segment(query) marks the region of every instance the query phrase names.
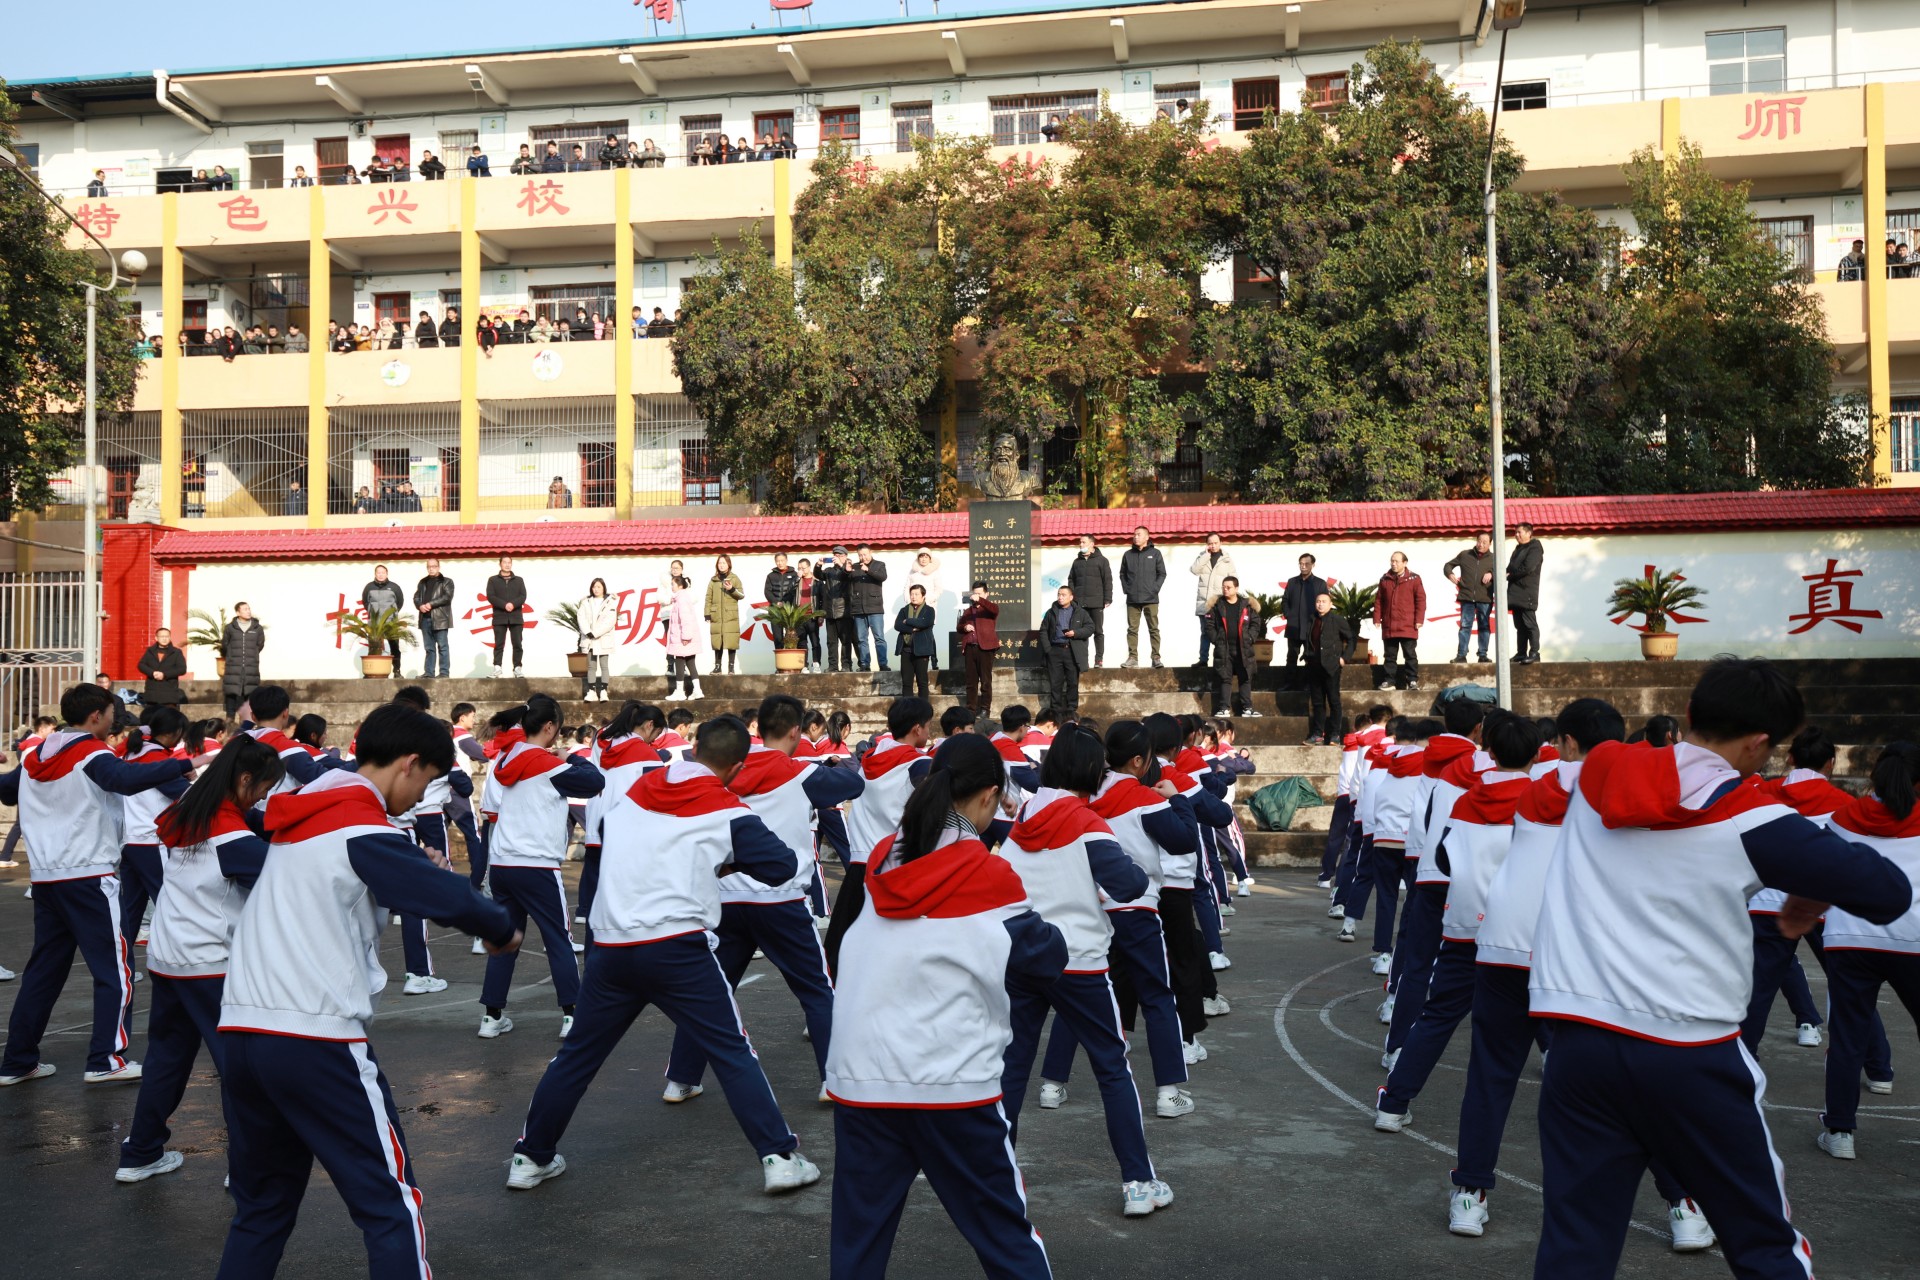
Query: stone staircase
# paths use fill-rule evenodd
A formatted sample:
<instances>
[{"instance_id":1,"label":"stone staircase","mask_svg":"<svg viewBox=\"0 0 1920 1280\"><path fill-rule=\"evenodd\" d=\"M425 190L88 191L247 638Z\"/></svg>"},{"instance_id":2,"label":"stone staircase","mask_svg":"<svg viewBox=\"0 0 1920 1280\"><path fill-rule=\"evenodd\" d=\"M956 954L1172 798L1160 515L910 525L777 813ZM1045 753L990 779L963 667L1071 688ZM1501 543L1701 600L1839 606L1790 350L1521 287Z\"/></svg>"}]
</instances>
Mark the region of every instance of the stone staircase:
<instances>
[{"instance_id":1,"label":"stone staircase","mask_svg":"<svg viewBox=\"0 0 1920 1280\"><path fill-rule=\"evenodd\" d=\"M1301 745L1307 729L1305 694L1281 690L1281 670L1267 668L1256 676L1255 704L1263 715L1236 721L1237 745L1250 750L1257 771L1240 779L1236 795L1250 854L1259 866L1317 866L1332 810L1339 750ZM457 702L471 701L484 717L539 690L560 699L569 723L607 719L626 697L689 708L700 718L754 704L771 691L790 691L811 705L848 711L860 737L883 727L886 708L899 691L899 672L886 674L703 675L700 702L666 703L663 676L616 677L608 704L581 702L575 678L446 679L424 682L442 716ZM1863 785L1874 751L1889 740L1920 738L1920 658L1785 661L1779 664L1802 687L1810 722L1827 729L1842 746L1837 773L1844 784ZM1621 709L1631 730L1653 714L1685 716L1687 695L1705 664L1697 662L1544 663L1514 668L1514 708L1529 715L1552 715L1574 697L1601 696ZM1103 669L1084 674L1080 711L1105 723L1159 711L1206 714L1212 699L1197 670ZM333 739L344 742L357 722L389 696L401 681L283 680L298 712L316 712L329 719ZM1343 692L1348 715L1380 701L1405 714L1433 714L1440 689L1458 683L1493 684L1490 664L1427 665L1422 690L1385 692L1361 687L1356 671L1348 671ZM1257 831L1245 802L1259 787L1288 776L1305 776L1330 804L1300 810L1288 832ZM1038 671L1022 670L997 676L996 704L1020 703L1036 709L1046 701L1044 681ZM187 714L212 717L222 711L217 681L187 681ZM959 672L936 672L935 710L949 706L962 690Z\"/></svg>"}]
</instances>

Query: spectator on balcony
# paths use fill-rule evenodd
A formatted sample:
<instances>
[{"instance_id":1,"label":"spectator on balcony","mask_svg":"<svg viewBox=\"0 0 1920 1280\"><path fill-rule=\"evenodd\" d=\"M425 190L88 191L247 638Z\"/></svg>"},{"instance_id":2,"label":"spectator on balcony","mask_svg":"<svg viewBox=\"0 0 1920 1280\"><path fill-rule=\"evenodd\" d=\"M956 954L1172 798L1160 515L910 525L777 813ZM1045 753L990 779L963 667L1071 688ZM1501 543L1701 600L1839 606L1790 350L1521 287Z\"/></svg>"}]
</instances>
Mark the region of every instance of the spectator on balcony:
<instances>
[{"instance_id":1,"label":"spectator on balcony","mask_svg":"<svg viewBox=\"0 0 1920 1280\"><path fill-rule=\"evenodd\" d=\"M1056 143L1061 141L1064 133L1064 128L1058 115L1053 113L1041 130L1045 143Z\"/></svg>"},{"instance_id":2,"label":"spectator on balcony","mask_svg":"<svg viewBox=\"0 0 1920 1280\"><path fill-rule=\"evenodd\" d=\"M630 312L630 325L631 335L635 338L644 338L646 334L646 322L643 310L639 305L634 305Z\"/></svg>"},{"instance_id":3,"label":"spectator on balcony","mask_svg":"<svg viewBox=\"0 0 1920 1280\"><path fill-rule=\"evenodd\" d=\"M344 325L338 327L330 343L331 350L336 353L352 353L356 348L356 340L353 325Z\"/></svg>"},{"instance_id":4,"label":"spectator on balcony","mask_svg":"<svg viewBox=\"0 0 1920 1280\"><path fill-rule=\"evenodd\" d=\"M373 335L370 327L362 324L354 332L353 350L357 352L369 351L373 349Z\"/></svg>"},{"instance_id":5,"label":"spectator on balcony","mask_svg":"<svg viewBox=\"0 0 1920 1280\"><path fill-rule=\"evenodd\" d=\"M522 309L511 327L511 332L502 332L502 340L523 344L530 341L534 324L527 310Z\"/></svg>"},{"instance_id":6,"label":"spectator on balcony","mask_svg":"<svg viewBox=\"0 0 1920 1280\"><path fill-rule=\"evenodd\" d=\"M743 135L737 139L733 153L730 159L734 162L752 161L758 158L747 137Z\"/></svg>"},{"instance_id":7,"label":"spectator on balcony","mask_svg":"<svg viewBox=\"0 0 1920 1280\"><path fill-rule=\"evenodd\" d=\"M87 198L105 198L109 195L103 169L96 169L86 189Z\"/></svg>"},{"instance_id":8,"label":"spectator on balcony","mask_svg":"<svg viewBox=\"0 0 1920 1280\"><path fill-rule=\"evenodd\" d=\"M695 144L693 150L688 159L689 165L705 165L712 162L714 151L713 143L710 135L702 135Z\"/></svg>"},{"instance_id":9,"label":"spectator on balcony","mask_svg":"<svg viewBox=\"0 0 1920 1280\"><path fill-rule=\"evenodd\" d=\"M790 159L797 158L798 152L797 146L790 131L782 131L778 147L779 152L786 158Z\"/></svg>"},{"instance_id":10,"label":"spectator on balcony","mask_svg":"<svg viewBox=\"0 0 1920 1280\"><path fill-rule=\"evenodd\" d=\"M423 310L419 313L419 317L415 327L415 345L420 348L432 348L440 346L436 328L429 313Z\"/></svg>"},{"instance_id":11,"label":"spectator on balcony","mask_svg":"<svg viewBox=\"0 0 1920 1280\"><path fill-rule=\"evenodd\" d=\"M219 191L231 191L235 189L236 184L234 175L230 174L222 165L215 165L210 181L212 190Z\"/></svg>"},{"instance_id":12,"label":"spectator on balcony","mask_svg":"<svg viewBox=\"0 0 1920 1280\"><path fill-rule=\"evenodd\" d=\"M1897 242L1889 238L1886 245L1887 273L1889 279L1907 279L1913 272L1907 245L1903 242Z\"/></svg>"},{"instance_id":13,"label":"spectator on balcony","mask_svg":"<svg viewBox=\"0 0 1920 1280\"><path fill-rule=\"evenodd\" d=\"M243 354L266 354L267 350L263 332L258 325L252 325L245 330L241 338L241 350Z\"/></svg>"},{"instance_id":14,"label":"spectator on balcony","mask_svg":"<svg viewBox=\"0 0 1920 1280\"><path fill-rule=\"evenodd\" d=\"M277 325L270 325L267 330L266 339L267 350L269 354L276 354L283 353L286 348L286 338L281 334Z\"/></svg>"},{"instance_id":15,"label":"spectator on balcony","mask_svg":"<svg viewBox=\"0 0 1920 1280\"><path fill-rule=\"evenodd\" d=\"M625 146L624 157L624 167L633 168L642 167L642 154L639 142L629 139Z\"/></svg>"},{"instance_id":16,"label":"spectator on balcony","mask_svg":"<svg viewBox=\"0 0 1920 1280\"><path fill-rule=\"evenodd\" d=\"M305 517L308 513L308 498L307 493L298 477L289 478L287 491L283 503L283 515Z\"/></svg>"},{"instance_id":17,"label":"spectator on balcony","mask_svg":"<svg viewBox=\"0 0 1920 1280\"><path fill-rule=\"evenodd\" d=\"M213 190L212 182L207 170L199 168L183 187L184 191L189 193L206 192Z\"/></svg>"},{"instance_id":18,"label":"spectator on balcony","mask_svg":"<svg viewBox=\"0 0 1920 1280\"><path fill-rule=\"evenodd\" d=\"M184 652L172 643L170 629L162 627L154 633L154 639L138 661L137 670L147 678L141 697L144 706L177 706L185 700L179 681L187 671Z\"/></svg>"},{"instance_id":19,"label":"spectator on balcony","mask_svg":"<svg viewBox=\"0 0 1920 1280\"><path fill-rule=\"evenodd\" d=\"M528 176L541 171L541 164L532 154L528 144L522 143L519 148L519 153L510 166L510 176Z\"/></svg>"},{"instance_id":20,"label":"spectator on balcony","mask_svg":"<svg viewBox=\"0 0 1920 1280\"><path fill-rule=\"evenodd\" d=\"M609 133L599 150L598 159L600 167L605 169L627 168L628 158L627 148L622 145L616 133Z\"/></svg>"},{"instance_id":21,"label":"spectator on balcony","mask_svg":"<svg viewBox=\"0 0 1920 1280\"><path fill-rule=\"evenodd\" d=\"M388 510L403 513L417 513L423 510L422 500L415 491L411 480L403 478L398 484L388 505Z\"/></svg>"},{"instance_id":22,"label":"spectator on balcony","mask_svg":"<svg viewBox=\"0 0 1920 1280\"><path fill-rule=\"evenodd\" d=\"M221 330L209 330L211 341L216 353L225 361L231 363L242 351L242 345L238 334L232 326L227 326Z\"/></svg>"},{"instance_id":23,"label":"spectator on balcony","mask_svg":"<svg viewBox=\"0 0 1920 1280\"><path fill-rule=\"evenodd\" d=\"M674 322L667 318L660 307L656 306L647 327L647 336L651 338L659 338L670 337L674 331Z\"/></svg>"},{"instance_id":24,"label":"spectator on balcony","mask_svg":"<svg viewBox=\"0 0 1920 1280\"><path fill-rule=\"evenodd\" d=\"M561 476L555 475L549 486L546 505L548 509L570 509L573 505L573 496Z\"/></svg>"},{"instance_id":25,"label":"spectator on balcony","mask_svg":"<svg viewBox=\"0 0 1920 1280\"><path fill-rule=\"evenodd\" d=\"M644 141L639 154L638 168L659 168L664 166L665 158L664 153L660 152L651 138Z\"/></svg>"},{"instance_id":26,"label":"spectator on balcony","mask_svg":"<svg viewBox=\"0 0 1920 1280\"><path fill-rule=\"evenodd\" d=\"M294 175L287 185L293 188L302 188L311 187L315 184L302 165L296 165Z\"/></svg>"},{"instance_id":27,"label":"spectator on balcony","mask_svg":"<svg viewBox=\"0 0 1920 1280\"><path fill-rule=\"evenodd\" d=\"M137 359L144 360L155 359L164 344L159 335L138 335L138 339L133 345L132 349Z\"/></svg>"},{"instance_id":28,"label":"spectator on balcony","mask_svg":"<svg viewBox=\"0 0 1920 1280\"><path fill-rule=\"evenodd\" d=\"M445 311L445 316L439 328L439 335L442 347L457 348L461 343L461 324L458 307L448 306Z\"/></svg>"},{"instance_id":29,"label":"spectator on balcony","mask_svg":"<svg viewBox=\"0 0 1920 1280\"><path fill-rule=\"evenodd\" d=\"M609 326L606 319L596 310L591 317L591 330L594 340L606 340L609 336Z\"/></svg>"},{"instance_id":30,"label":"spectator on balcony","mask_svg":"<svg viewBox=\"0 0 1920 1280\"><path fill-rule=\"evenodd\" d=\"M428 181L444 180L446 172L446 167L443 161L438 158L429 150L425 150L419 163L418 170L423 180Z\"/></svg>"},{"instance_id":31,"label":"spectator on balcony","mask_svg":"<svg viewBox=\"0 0 1920 1280\"><path fill-rule=\"evenodd\" d=\"M1852 242L1851 251L1840 260L1837 270L1837 280L1841 282L1864 281L1866 263L1863 240L1856 239Z\"/></svg>"},{"instance_id":32,"label":"spectator on balcony","mask_svg":"<svg viewBox=\"0 0 1920 1280\"><path fill-rule=\"evenodd\" d=\"M569 321L563 317L559 319L552 335L552 340L556 342L570 342L574 336L574 331Z\"/></svg>"},{"instance_id":33,"label":"spectator on balcony","mask_svg":"<svg viewBox=\"0 0 1920 1280\"><path fill-rule=\"evenodd\" d=\"M377 327L375 337L377 349L384 350L395 349L404 345L402 339L403 331L395 326L390 318L382 317Z\"/></svg>"},{"instance_id":34,"label":"spectator on balcony","mask_svg":"<svg viewBox=\"0 0 1920 1280\"><path fill-rule=\"evenodd\" d=\"M566 172L566 159L561 155L557 141L548 141L545 150L540 162L539 171L546 174Z\"/></svg>"},{"instance_id":35,"label":"spectator on balcony","mask_svg":"<svg viewBox=\"0 0 1920 1280\"><path fill-rule=\"evenodd\" d=\"M554 340L554 330L547 317L542 314L528 331L528 341L539 344L545 344Z\"/></svg>"},{"instance_id":36,"label":"spectator on balcony","mask_svg":"<svg viewBox=\"0 0 1920 1280\"><path fill-rule=\"evenodd\" d=\"M198 344L193 343L191 333L185 329L181 329L177 336L177 351L181 357L204 354Z\"/></svg>"},{"instance_id":37,"label":"spectator on balcony","mask_svg":"<svg viewBox=\"0 0 1920 1280\"><path fill-rule=\"evenodd\" d=\"M467 172L470 177L481 178L490 177L489 159L478 144L474 144L466 161Z\"/></svg>"},{"instance_id":38,"label":"spectator on balcony","mask_svg":"<svg viewBox=\"0 0 1920 1280\"><path fill-rule=\"evenodd\" d=\"M575 142L571 147L565 166L566 172L578 172L591 171L597 167L585 156L583 145Z\"/></svg>"},{"instance_id":39,"label":"spectator on balcony","mask_svg":"<svg viewBox=\"0 0 1920 1280\"><path fill-rule=\"evenodd\" d=\"M394 165L385 154L376 154L373 160L367 167L366 174L367 181L372 184L391 183L394 178Z\"/></svg>"},{"instance_id":40,"label":"spectator on balcony","mask_svg":"<svg viewBox=\"0 0 1920 1280\"><path fill-rule=\"evenodd\" d=\"M488 358L492 357L494 348L500 339L491 316L484 315L479 319L476 337L481 353Z\"/></svg>"},{"instance_id":41,"label":"spectator on balcony","mask_svg":"<svg viewBox=\"0 0 1920 1280\"><path fill-rule=\"evenodd\" d=\"M346 165L339 180L341 185L360 185L364 182L361 173L350 165Z\"/></svg>"},{"instance_id":42,"label":"spectator on balcony","mask_svg":"<svg viewBox=\"0 0 1920 1280\"><path fill-rule=\"evenodd\" d=\"M778 152L773 134L767 131L761 135L758 147L748 158L757 161L765 161L777 158Z\"/></svg>"},{"instance_id":43,"label":"spectator on balcony","mask_svg":"<svg viewBox=\"0 0 1920 1280\"><path fill-rule=\"evenodd\" d=\"M372 496L369 486L362 484L356 495L353 514L358 515L378 514L380 507Z\"/></svg>"},{"instance_id":44,"label":"spectator on balcony","mask_svg":"<svg viewBox=\"0 0 1920 1280\"><path fill-rule=\"evenodd\" d=\"M307 354L310 350L310 344L307 334L296 324L290 324L286 336L284 350L290 354Z\"/></svg>"}]
</instances>

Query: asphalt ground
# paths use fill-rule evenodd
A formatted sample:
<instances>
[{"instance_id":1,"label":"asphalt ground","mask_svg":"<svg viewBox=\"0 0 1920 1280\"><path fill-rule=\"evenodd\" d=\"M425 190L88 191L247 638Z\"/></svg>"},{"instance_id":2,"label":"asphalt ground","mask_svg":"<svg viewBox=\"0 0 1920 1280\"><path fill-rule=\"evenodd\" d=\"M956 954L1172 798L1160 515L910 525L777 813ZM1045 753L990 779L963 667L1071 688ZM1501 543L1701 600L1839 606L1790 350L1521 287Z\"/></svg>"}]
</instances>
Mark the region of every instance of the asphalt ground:
<instances>
[{"instance_id":1,"label":"asphalt ground","mask_svg":"<svg viewBox=\"0 0 1920 1280\"><path fill-rule=\"evenodd\" d=\"M1519 1090L1485 1237L1459 1240L1445 1233L1445 1197L1468 1042L1463 1028L1399 1136L1372 1130L1371 1093L1381 1081L1377 987L1364 946L1337 945L1309 873L1268 873L1230 921L1233 968L1220 978L1234 1009L1203 1036L1212 1058L1193 1070L1194 1114L1146 1123L1155 1163L1178 1197L1172 1206L1139 1221L1122 1218L1118 1176L1084 1059L1062 1109L1042 1112L1030 1090L1019 1148L1033 1216L1060 1277L1528 1277L1540 1219L1536 1058ZM834 1147L831 1108L816 1102L817 1076L797 1005L772 967L756 961L739 1001L786 1118L826 1177L814 1187L778 1199L761 1194L759 1168L711 1079L705 1097L674 1107L658 1099L671 1024L647 1012L596 1080L562 1145L569 1172L529 1193L506 1191L503 1178L524 1109L554 1045L559 1018L537 941L522 953L510 1008L517 1029L493 1042L475 1037L482 961L457 934L435 939L435 963L449 990L420 998L398 996L399 940L389 929L384 954L394 979L370 1038L392 1086L423 1193L431 1263L441 1280L532 1275L595 1278L826 1276ZM216 1078L205 1056L172 1127L184 1170L129 1187L111 1179L137 1088L83 1086L89 985L76 965L43 1048L59 1075L0 1092L1 1276L209 1276L218 1262L230 1209L222 1189L225 1143ZM1920 1071L1902 1075L1893 1095L1863 1106L1857 1161L1836 1162L1813 1145L1822 1090L1822 1051L1796 1047L1783 1000L1761 1050L1773 1130L1799 1227L1812 1240L1821 1277L1891 1280L1920 1276ZM320 1278L364 1275L362 1242L323 1172L317 1169L281 1275ZM978 1275L973 1257L923 1182L911 1195L892 1261L895 1277ZM1618 1274L1663 1280L1728 1274L1719 1254L1674 1256L1650 1180L1644 1184ZM0 873L0 962L21 968L31 944L24 869ZM1890 996L1881 1002L1899 1069L1913 1064L1914 1022ZM147 985L137 986L135 1056L143 1048ZM1150 1107L1144 1042L1132 1054ZM19 984L0 984L0 1013L10 1012Z\"/></svg>"}]
</instances>

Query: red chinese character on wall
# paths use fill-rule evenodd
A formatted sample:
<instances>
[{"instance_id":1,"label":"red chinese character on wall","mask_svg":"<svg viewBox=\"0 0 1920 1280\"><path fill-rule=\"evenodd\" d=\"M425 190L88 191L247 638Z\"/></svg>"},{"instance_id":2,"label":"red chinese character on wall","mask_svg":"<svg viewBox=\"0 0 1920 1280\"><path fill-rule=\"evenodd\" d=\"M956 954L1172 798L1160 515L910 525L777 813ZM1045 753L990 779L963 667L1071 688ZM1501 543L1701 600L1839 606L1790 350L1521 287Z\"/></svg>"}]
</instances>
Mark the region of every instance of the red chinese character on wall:
<instances>
[{"instance_id":1,"label":"red chinese character on wall","mask_svg":"<svg viewBox=\"0 0 1920 1280\"><path fill-rule=\"evenodd\" d=\"M570 213L569 208L559 203L559 197L564 191L563 185L550 179L537 185L530 178L524 188L520 199L516 202L518 207L525 209L529 218L551 210L563 215Z\"/></svg>"},{"instance_id":2,"label":"red chinese character on wall","mask_svg":"<svg viewBox=\"0 0 1920 1280\"><path fill-rule=\"evenodd\" d=\"M365 609L356 603L350 607L343 593L338 593L336 608L325 614L325 620L335 626L335 649L343 649L345 632L342 625L345 619L353 617L365 618Z\"/></svg>"},{"instance_id":3,"label":"red chinese character on wall","mask_svg":"<svg viewBox=\"0 0 1920 1280\"><path fill-rule=\"evenodd\" d=\"M1707 621L1703 616L1685 614L1678 611L1671 611L1666 614L1667 620L1676 623L1703 623ZM1643 566L1643 577L1651 581L1658 576L1657 566L1650 564ZM1630 612L1611 617L1610 621L1615 625L1622 625L1627 617L1634 616ZM1684 574L1674 573L1671 580L1675 583L1683 583L1687 581ZM1648 630L1644 623L1632 625L1630 629L1644 633Z\"/></svg>"},{"instance_id":4,"label":"red chinese character on wall","mask_svg":"<svg viewBox=\"0 0 1920 1280\"><path fill-rule=\"evenodd\" d=\"M672 22L674 14L674 0L632 0L636 6L645 5L653 18L660 21Z\"/></svg>"},{"instance_id":5,"label":"red chinese character on wall","mask_svg":"<svg viewBox=\"0 0 1920 1280\"><path fill-rule=\"evenodd\" d=\"M461 615L463 621L474 621L475 625L470 628L470 633L476 636L484 636L491 640L493 612L484 592L475 594L476 605ZM533 604L529 602L522 607L523 628L530 632L539 625Z\"/></svg>"},{"instance_id":6,"label":"red chinese character on wall","mask_svg":"<svg viewBox=\"0 0 1920 1280\"><path fill-rule=\"evenodd\" d=\"M102 238L110 238L115 224L124 216L104 202L97 204L83 203L72 214L78 224Z\"/></svg>"},{"instance_id":7,"label":"red chinese character on wall","mask_svg":"<svg viewBox=\"0 0 1920 1280\"><path fill-rule=\"evenodd\" d=\"M417 211L417 205L403 192L390 186L381 192L373 205L369 206L368 213L374 216L375 225L384 223L391 214L401 222L411 224L410 213Z\"/></svg>"},{"instance_id":8,"label":"red chinese character on wall","mask_svg":"<svg viewBox=\"0 0 1920 1280\"><path fill-rule=\"evenodd\" d=\"M624 589L615 596L616 628L625 628L623 643L636 643L648 637L659 628L662 612L662 602L655 598L657 588L649 587L636 593L633 589ZM655 636L657 642L664 643L664 636Z\"/></svg>"},{"instance_id":9,"label":"red chinese character on wall","mask_svg":"<svg viewBox=\"0 0 1920 1280\"><path fill-rule=\"evenodd\" d=\"M1788 98L1772 98L1760 97L1745 105L1746 132L1738 136L1741 141L1772 135L1784 140L1799 133L1801 128L1800 108L1808 99L1804 96Z\"/></svg>"},{"instance_id":10,"label":"red chinese character on wall","mask_svg":"<svg viewBox=\"0 0 1920 1280\"><path fill-rule=\"evenodd\" d=\"M268 225L256 202L246 195L239 195L229 201L220 202L219 206L227 211L227 224L230 229L248 232L264 231Z\"/></svg>"},{"instance_id":11,"label":"red chinese character on wall","mask_svg":"<svg viewBox=\"0 0 1920 1280\"><path fill-rule=\"evenodd\" d=\"M1831 621L1857 634L1863 633L1863 624L1850 619L1881 619L1884 615L1879 611L1852 608L1851 595L1856 583L1850 580L1864 576L1861 570L1838 570L1836 559L1828 558L1824 572L1802 576L1802 580L1808 583L1807 612L1789 616L1788 620L1802 624L1789 631L1789 635L1801 634L1821 623Z\"/></svg>"}]
</instances>

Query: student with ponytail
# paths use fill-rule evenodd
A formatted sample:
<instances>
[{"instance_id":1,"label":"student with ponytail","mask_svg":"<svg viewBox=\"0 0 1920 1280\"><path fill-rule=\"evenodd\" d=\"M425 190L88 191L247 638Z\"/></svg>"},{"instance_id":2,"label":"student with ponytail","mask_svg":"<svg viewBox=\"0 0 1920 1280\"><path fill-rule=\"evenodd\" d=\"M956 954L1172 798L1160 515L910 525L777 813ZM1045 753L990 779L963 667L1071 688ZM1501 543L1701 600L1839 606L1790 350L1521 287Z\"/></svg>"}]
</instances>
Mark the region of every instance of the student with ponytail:
<instances>
[{"instance_id":1,"label":"student with ponytail","mask_svg":"<svg viewBox=\"0 0 1920 1280\"><path fill-rule=\"evenodd\" d=\"M1873 1048L1876 1010L1881 986L1888 985L1910 1014L1920 1018L1920 907L1914 907L1890 923L1878 925L1836 906L1826 914L1823 945L1829 986L1829 1042L1826 1061L1826 1107L1817 1144L1835 1158L1852 1160L1861 1075ZM1920 745L1899 741L1884 748L1872 768L1870 792L1831 816L1831 830L1886 857L1900 867L1911 883L1920 884L1920 804L1916 804L1916 784L1920 782Z\"/></svg>"},{"instance_id":2,"label":"student with ponytail","mask_svg":"<svg viewBox=\"0 0 1920 1280\"><path fill-rule=\"evenodd\" d=\"M159 898L164 876L162 843L155 831L155 821L163 810L186 793L190 778L178 777L123 798L125 830L120 872L121 932L130 958L148 903ZM122 758L130 763L147 764L171 758L187 727L186 719L176 706L159 705L145 709L140 725L129 732ZM130 1038L132 1014L130 1003L123 1018Z\"/></svg>"},{"instance_id":3,"label":"student with ponytail","mask_svg":"<svg viewBox=\"0 0 1920 1280\"><path fill-rule=\"evenodd\" d=\"M164 1148L170 1134L167 1123L184 1095L202 1043L224 1076L222 1043L217 1031L231 937L247 894L264 863L268 844L247 825L244 815L273 789L286 772L276 751L249 735L239 735L212 760L195 783L156 820L157 835L166 850L165 885L156 900L148 953L151 1000L146 1061L131 1126L122 1144L116 1182L134 1183L181 1168L183 1156Z\"/></svg>"},{"instance_id":4,"label":"student with ponytail","mask_svg":"<svg viewBox=\"0 0 1920 1280\"><path fill-rule=\"evenodd\" d=\"M1034 911L1018 874L978 839L999 811L1005 773L998 751L979 735L956 735L935 750L928 775L908 800L897 830L870 851L863 904L845 934L826 1084L835 1106L836 1147L830 1273L837 1280L877 1280L885 1275L895 1234L917 1171L922 1173L989 1275L1042 1280L1052 1275L1043 1244L1027 1215L1026 1197L1001 1096L1005 1053L1012 1040L1010 985L1046 984L1059 978L1069 959L1063 934Z\"/></svg>"}]
</instances>

